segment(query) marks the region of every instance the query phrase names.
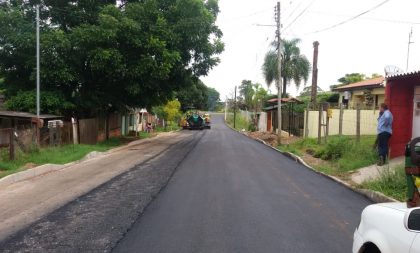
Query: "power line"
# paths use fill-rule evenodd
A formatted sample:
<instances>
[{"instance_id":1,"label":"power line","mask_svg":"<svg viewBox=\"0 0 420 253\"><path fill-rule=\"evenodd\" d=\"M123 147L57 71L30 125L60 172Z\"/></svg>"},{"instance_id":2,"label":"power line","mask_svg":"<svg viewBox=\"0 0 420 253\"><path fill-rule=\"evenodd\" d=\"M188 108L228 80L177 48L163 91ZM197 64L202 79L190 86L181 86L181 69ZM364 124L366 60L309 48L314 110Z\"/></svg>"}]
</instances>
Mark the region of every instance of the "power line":
<instances>
[{"instance_id":1,"label":"power line","mask_svg":"<svg viewBox=\"0 0 420 253\"><path fill-rule=\"evenodd\" d=\"M301 5L302 5L303 1L300 1L298 4L291 12L284 20L285 23L288 22L288 21L298 9Z\"/></svg>"},{"instance_id":2,"label":"power line","mask_svg":"<svg viewBox=\"0 0 420 253\"><path fill-rule=\"evenodd\" d=\"M370 17L360 17L360 19L370 20L375 21L381 22L396 23L406 24L415 25L420 25L420 22L416 21L403 20L389 19L380 18ZM310 13L328 16L347 17L351 17L353 16L342 14L334 14L323 12L315 11L311 11L313 12L308 12Z\"/></svg>"},{"instance_id":3,"label":"power line","mask_svg":"<svg viewBox=\"0 0 420 253\"><path fill-rule=\"evenodd\" d=\"M337 27L341 25L345 24L358 18L380 7L386 3L390 1L391 0L385 0L369 9L357 15L345 20L331 26L309 33L310 34L323 32Z\"/></svg>"},{"instance_id":4,"label":"power line","mask_svg":"<svg viewBox=\"0 0 420 253\"><path fill-rule=\"evenodd\" d=\"M307 6L306 8L302 10L302 13L301 11L297 17L296 15L296 18L283 29L283 33L284 32L299 19L313 4L316 0L312 0Z\"/></svg>"}]
</instances>

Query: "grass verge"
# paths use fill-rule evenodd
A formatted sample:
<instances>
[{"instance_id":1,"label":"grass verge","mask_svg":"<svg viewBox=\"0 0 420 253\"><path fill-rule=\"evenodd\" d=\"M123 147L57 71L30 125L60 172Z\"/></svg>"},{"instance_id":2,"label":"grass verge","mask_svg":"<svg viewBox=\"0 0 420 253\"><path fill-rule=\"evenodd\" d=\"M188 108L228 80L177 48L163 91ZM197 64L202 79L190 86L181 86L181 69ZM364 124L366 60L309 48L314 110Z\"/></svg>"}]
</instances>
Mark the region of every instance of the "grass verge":
<instances>
[{"instance_id":1,"label":"grass verge","mask_svg":"<svg viewBox=\"0 0 420 253\"><path fill-rule=\"evenodd\" d=\"M249 130L250 126L250 122L245 119L247 118L242 117L239 112L236 115L235 129L240 131L244 128L247 132ZM234 118L233 114L228 114L226 119L226 123L233 128L234 126Z\"/></svg>"},{"instance_id":2,"label":"grass verge","mask_svg":"<svg viewBox=\"0 0 420 253\"><path fill-rule=\"evenodd\" d=\"M129 140L125 138L112 138L108 140L94 145L76 144L78 145L66 145L55 147L42 148L29 153L24 153L18 150L16 154L17 159L12 161L8 161L8 153L4 149L0 151L0 178L17 172L25 169L24 166L31 163L31 167L48 163L55 164L64 164L81 159L89 153L95 151L103 152L128 142Z\"/></svg>"},{"instance_id":3,"label":"grass verge","mask_svg":"<svg viewBox=\"0 0 420 253\"><path fill-rule=\"evenodd\" d=\"M384 170L378 179L373 180L365 182L360 186L363 188L368 189L380 192L384 194L400 201L405 201L406 199L407 184L405 175L404 168L401 167L394 170Z\"/></svg>"},{"instance_id":4,"label":"grass verge","mask_svg":"<svg viewBox=\"0 0 420 253\"><path fill-rule=\"evenodd\" d=\"M310 138L304 139L288 145L283 145L278 147L280 150L290 152L300 156L307 154L316 158L322 159L322 162L313 164L315 168L325 173L337 176L343 175L348 172L353 170L374 164L376 160L376 151L371 147L375 141L376 136L362 136L359 144L354 137L346 136L329 136L327 143L318 144L316 139Z\"/></svg>"}]
</instances>

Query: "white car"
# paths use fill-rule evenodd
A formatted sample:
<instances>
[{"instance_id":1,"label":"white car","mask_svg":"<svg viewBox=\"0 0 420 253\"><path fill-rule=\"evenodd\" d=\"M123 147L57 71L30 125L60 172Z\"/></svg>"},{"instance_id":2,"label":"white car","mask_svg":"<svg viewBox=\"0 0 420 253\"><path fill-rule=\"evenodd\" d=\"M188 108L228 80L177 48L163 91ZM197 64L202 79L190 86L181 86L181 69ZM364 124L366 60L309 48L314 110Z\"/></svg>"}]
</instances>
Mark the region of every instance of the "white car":
<instances>
[{"instance_id":1,"label":"white car","mask_svg":"<svg viewBox=\"0 0 420 253\"><path fill-rule=\"evenodd\" d=\"M361 220L359 225L354 232L353 249L353 253L420 253L420 208L407 208L406 203L385 203L369 205L363 211L361 215Z\"/></svg>"}]
</instances>

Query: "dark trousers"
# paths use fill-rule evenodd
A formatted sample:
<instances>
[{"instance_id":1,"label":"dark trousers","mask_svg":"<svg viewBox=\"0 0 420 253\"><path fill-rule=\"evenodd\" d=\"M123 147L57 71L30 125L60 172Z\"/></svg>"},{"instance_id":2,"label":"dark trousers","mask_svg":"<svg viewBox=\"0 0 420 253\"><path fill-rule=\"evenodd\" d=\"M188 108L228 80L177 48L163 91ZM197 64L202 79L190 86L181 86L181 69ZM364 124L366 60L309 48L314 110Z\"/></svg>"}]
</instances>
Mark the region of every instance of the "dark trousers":
<instances>
[{"instance_id":1,"label":"dark trousers","mask_svg":"<svg viewBox=\"0 0 420 253\"><path fill-rule=\"evenodd\" d=\"M389 146L389 140L391 136L391 134L387 132L383 132L379 134L378 135L378 152L379 156L386 160L388 154Z\"/></svg>"}]
</instances>

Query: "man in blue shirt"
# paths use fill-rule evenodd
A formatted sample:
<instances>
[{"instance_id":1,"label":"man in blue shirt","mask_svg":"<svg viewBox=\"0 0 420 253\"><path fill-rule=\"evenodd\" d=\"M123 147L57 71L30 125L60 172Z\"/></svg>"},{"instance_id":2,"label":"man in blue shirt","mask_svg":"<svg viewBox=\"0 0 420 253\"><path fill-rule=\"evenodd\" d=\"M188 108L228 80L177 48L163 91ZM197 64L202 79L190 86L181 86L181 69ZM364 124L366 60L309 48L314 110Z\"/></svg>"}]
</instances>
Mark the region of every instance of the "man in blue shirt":
<instances>
[{"instance_id":1,"label":"man in blue shirt","mask_svg":"<svg viewBox=\"0 0 420 253\"><path fill-rule=\"evenodd\" d=\"M377 134L378 132L378 152L379 156L378 165L381 166L385 164L387 157L389 148L388 147L389 140L392 135L392 127L393 117L392 113L388 110L388 106L387 105L383 103L380 107L380 115L378 119Z\"/></svg>"}]
</instances>

